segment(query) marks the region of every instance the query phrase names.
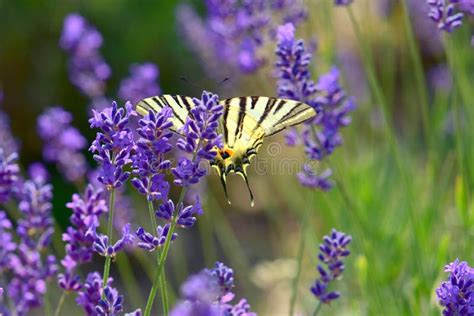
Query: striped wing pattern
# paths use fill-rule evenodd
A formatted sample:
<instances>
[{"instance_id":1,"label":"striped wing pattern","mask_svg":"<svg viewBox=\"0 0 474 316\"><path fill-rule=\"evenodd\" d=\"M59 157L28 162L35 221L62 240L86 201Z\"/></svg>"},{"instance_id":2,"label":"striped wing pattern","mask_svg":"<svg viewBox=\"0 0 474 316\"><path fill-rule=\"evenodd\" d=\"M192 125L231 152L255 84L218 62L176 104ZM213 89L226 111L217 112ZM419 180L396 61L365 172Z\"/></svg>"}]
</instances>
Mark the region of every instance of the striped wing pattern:
<instances>
[{"instance_id":1,"label":"striped wing pattern","mask_svg":"<svg viewBox=\"0 0 474 316\"><path fill-rule=\"evenodd\" d=\"M296 125L312 117L316 114L313 108L306 104L298 101L269 97L254 96L239 97L222 100L221 102L224 106L224 113L222 119L221 126L225 142L231 149L238 139L250 145L256 145L256 141L279 132L287 127ZM158 112L166 106L170 107L173 112L174 116L172 120L173 124L173 130L178 131L184 124L194 104L192 97L177 95L163 95L147 98L137 102L136 109L139 114L145 115L151 110Z\"/></svg>"},{"instance_id":2,"label":"striped wing pattern","mask_svg":"<svg viewBox=\"0 0 474 316\"><path fill-rule=\"evenodd\" d=\"M232 98L221 101L224 106L224 112L222 120L224 139L227 145L232 148L235 143L239 140L253 147L260 145L263 137L269 136L279 132L287 127L299 124L307 120L316 114L313 108L306 104L298 101L269 97L254 96L242 97Z\"/></svg>"},{"instance_id":3,"label":"striped wing pattern","mask_svg":"<svg viewBox=\"0 0 474 316\"><path fill-rule=\"evenodd\" d=\"M178 132L182 128L186 121L186 119L190 114L191 108L195 106L192 97L177 95L161 95L159 96L149 97L138 102L136 106L136 111L140 114L144 116L151 110L156 112L160 112L164 107L168 107L172 110L173 114L173 118L171 120L174 126L171 128L174 132Z\"/></svg>"}]
</instances>

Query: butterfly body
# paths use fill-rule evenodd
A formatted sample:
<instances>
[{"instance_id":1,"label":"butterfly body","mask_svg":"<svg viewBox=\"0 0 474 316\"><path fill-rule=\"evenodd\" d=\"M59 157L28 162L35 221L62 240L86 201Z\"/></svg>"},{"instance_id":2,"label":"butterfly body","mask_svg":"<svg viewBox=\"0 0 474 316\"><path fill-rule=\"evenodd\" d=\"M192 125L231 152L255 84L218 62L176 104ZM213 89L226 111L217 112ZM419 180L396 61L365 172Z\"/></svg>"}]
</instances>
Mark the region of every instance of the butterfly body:
<instances>
[{"instance_id":1,"label":"butterfly body","mask_svg":"<svg viewBox=\"0 0 474 316\"><path fill-rule=\"evenodd\" d=\"M253 206L253 195L248 182L247 171L251 158L256 155L265 137L275 134L288 127L299 124L315 116L317 112L310 106L299 101L259 96L247 96L221 100L220 104L224 107L219 129L223 137L224 148L215 148L216 155L211 164L217 171L222 183L227 198L226 180L229 174L236 173L243 177L248 187ZM189 116L192 115L191 110L194 106L193 98L179 95L162 95L143 99L137 103L136 108L138 113L145 116L150 111L158 112L165 107L170 107L173 112L173 116L171 120L173 124L172 130L179 133Z\"/></svg>"}]
</instances>

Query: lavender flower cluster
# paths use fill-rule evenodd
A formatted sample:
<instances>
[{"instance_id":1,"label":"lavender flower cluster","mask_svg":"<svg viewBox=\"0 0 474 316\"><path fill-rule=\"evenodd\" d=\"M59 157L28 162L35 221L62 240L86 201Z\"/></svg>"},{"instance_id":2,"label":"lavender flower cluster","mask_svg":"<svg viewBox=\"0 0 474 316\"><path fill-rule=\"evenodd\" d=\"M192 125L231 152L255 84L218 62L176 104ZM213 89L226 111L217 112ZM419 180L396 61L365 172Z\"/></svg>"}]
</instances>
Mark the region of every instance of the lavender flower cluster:
<instances>
[{"instance_id":1,"label":"lavender flower cluster","mask_svg":"<svg viewBox=\"0 0 474 316\"><path fill-rule=\"evenodd\" d=\"M52 255L47 255L51 240L51 236L54 230L51 212L52 187L45 182L47 178L43 169L36 166L30 170L28 180L21 179L15 153L6 158L1 147L0 150L0 185L3 199L0 203L4 203L8 200L12 205L16 205L19 217L16 222L15 230L9 215L5 212L0 210L0 240L2 244L0 252L0 273L7 278L7 296L13 302L14 312L18 315L26 315L31 309L41 306L46 292L46 283L54 277L57 271L56 258ZM2 306L0 310L7 310L7 306Z\"/></svg>"},{"instance_id":2,"label":"lavender flower cluster","mask_svg":"<svg viewBox=\"0 0 474 316\"><path fill-rule=\"evenodd\" d=\"M287 98L304 102L313 107L317 114L315 118L305 123L302 133L298 133L296 129L291 130L286 136L288 145L295 145L301 142L304 144L307 157L311 160L320 161L332 154L335 149L342 144L341 128L348 125L351 121L349 113L355 109L355 103L353 98L347 96L340 84L340 72L335 66L327 73L321 76L316 84L312 79L309 70L309 65L311 61L311 54L306 52L303 40L295 40L295 28L293 24L288 23L279 27L277 31L277 45L276 52L277 60L275 64L275 68L278 79L278 97ZM318 175L309 162L298 175L298 179L304 186L326 190L331 188L332 184L329 178L331 174L330 170L325 170Z\"/></svg>"},{"instance_id":3,"label":"lavender flower cluster","mask_svg":"<svg viewBox=\"0 0 474 316\"><path fill-rule=\"evenodd\" d=\"M0 144L2 144L2 148L5 155L9 155L13 153L18 153L20 148L18 141L12 136L10 125L10 121L8 117L4 112L0 110ZM0 89L0 104L2 104L4 96L3 90Z\"/></svg>"},{"instance_id":4,"label":"lavender flower cluster","mask_svg":"<svg viewBox=\"0 0 474 316\"><path fill-rule=\"evenodd\" d=\"M103 38L99 31L93 26L83 17L76 12L67 16L64 21L63 28L60 40L60 45L63 50L69 54L69 76L70 80L79 90L83 94L90 99L92 108L100 111L109 106L110 102L106 96L107 89L107 85L106 81L110 78L112 72L110 67L100 53L100 49L103 43ZM145 63L143 64L133 64L130 68L131 76L122 80L118 93L122 100L127 101L135 102L140 99L161 93L160 89L156 81L158 77L158 70L157 66L151 63Z\"/></svg>"},{"instance_id":5,"label":"lavender flower cluster","mask_svg":"<svg viewBox=\"0 0 474 316\"><path fill-rule=\"evenodd\" d=\"M443 281L436 290L436 294L440 304L444 307L443 311L443 315L447 316L462 315L474 315L474 268L470 267L466 262L457 260L445 266L445 270L444 271L449 273L448 281Z\"/></svg>"},{"instance_id":6,"label":"lavender flower cluster","mask_svg":"<svg viewBox=\"0 0 474 316\"><path fill-rule=\"evenodd\" d=\"M323 237L324 242L320 246L320 252L318 257L322 264L318 264L317 268L320 275L311 288L313 295L323 303L327 304L340 297L339 292L333 291L329 291L328 288L331 282L339 278L342 274L345 268L343 259L348 256L351 252L346 248L352 240L352 237L343 233L333 229L330 235Z\"/></svg>"},{"instance_id":7,"label":"lavender flower cluster","mask_svg":"<svg viewBox=\"0 0 474 316\"><path fill-rule=\"evenodd\" d=\"M233 270L220 262L216 262L214 269L205 269L197 274L191 276L182 284L181 289L182 300L175 306L171 312L170 316L185 316L198 315L217 316L221 315L232 316L256 316L256 314L250 311L250 307L246 299L242 299L234 305L230 303L234 299L235 295L232 291L234 284Z\"/></svg>"},{"instance_id":8,"label":"lavender flower cluster","mask_svg":"<svg viewBox=\"0 0 474 316\"><path fill-rule=\"evenodd\" d=\"M207 172L200 165L203 160L212 160L215 156L214 148L222 146L221 138L217 133L218 123L224 108L218 103L218 96L205 91L200 99L193 99L194 107L191 112L181 131L184 136L178 139L176 146L191 157L183 156L179 157L176 166L172 167L170 161L163 156L170 151L172 147L170 143L171 109L165 108L159 113L150 113L139 121L139 127L138 132L140 136L136 143L136 149L132 158L134 171L137 176L132 182L139 192L147 196L148 201L152 201L157 199L163 202L156 211L156 216L166 222L165 226L155 227L156 235L149 233L141 226L137 231L137 236L141 241L138 246L148 251L152 251L164 245L173 221L180 227L187 228L193 226L196 220L195 216L203 213L198 195L194 205L184 205L183 198L176 202L168 198L170 184L165 180L166 169L175 177L173 183L184 190L200 182ZM177 239L177 235L172 231L171 240Z\"/></svg>"},{"instance_id":9,"label":"lavender flower cluster","mask_svg":"<svg viewBox=\"0 0 474 316\"><path fill-rule=\"evenodd\" d=\"M67 180L73 182L78 182L83 181L88 168L85 156L81 152L86 146L86 140L77 129L71 126L72 118L72 114L59 107L53 107L48 109L41 115L37 118L37 130L44 143L43 152L43 156L45 161L57 164L58 168Z\"/></svg>"},{"instance_id":10,"label":"lavender flower cluster","mask_svg":"<svg viewBox=\"0 0 474 316\"><path fill-rule=\"evenodd\" d=\"M427 0L427 2L430 7L429 16L433 21L437 23L438 29L445 31L450 33L462 25L462 21L464 14L461 12L457 12L456 8L456 4L462 3L462 2L466 3L466 1L458 0Z\"/></svg>"},{"instance_id":11,"label":"lavender flower cluster","mask_svg":"<svg viewBox=\"0 0 474 316\"><path fill-rule=\"evenodd\" d=\"M128 125L131 117L137 115L132 109L132 104L128 101L124 108L118 108L117 102L113 102L111 107L106 108L102 111L93 110L93 117L89 120L91 128L99 128L101 131L97 133L96 139L92 143L89 150L94 153L94 158L100 165L98 179L109 191L116 188L120 188L123 184L130 176L130 172L125 171L125 166L131 162L130 157L134 144L132 131Z\"/></svg>"},{"instance_id":12,"label":"lavender flower cluster","mask_svg":"<svg viewBox=\"0 0 474 316\"><path fill-rule=\"evenodd\" d=\"M222 67L227 66L230 70L237 69L244 73L253 73L265 63L265 59L260 52L265 43L273 37L275 28L275 16L281 15L281 21L298 23L305 19L306 13L303 3L296 0L288 0L266 1L262 0L246 1L236 1L230 0L222 1L206 0L207 14L203 21L187 4L180 6L177 13L179 22L185 39L190 43L190 47L200 56L206 66L211 67L209 70L211 74L222 75Z\"/></svg>"},{"instance_id":13,"label":"lavender flower cluster","mask_svg":"<svg viewBox=\"0 0 474 316\"><path fill-rule=\"evenodd\" d=\"M65 18L60 41L60 47L70 54L69 67L70 81L85 95L91 98L95 98L104 94L106 87L106 81L111 75L111 69L102 56L99 51L103 41L102 35L81 16L78 14L71 14Z\"/></svg>"}]
</instances>

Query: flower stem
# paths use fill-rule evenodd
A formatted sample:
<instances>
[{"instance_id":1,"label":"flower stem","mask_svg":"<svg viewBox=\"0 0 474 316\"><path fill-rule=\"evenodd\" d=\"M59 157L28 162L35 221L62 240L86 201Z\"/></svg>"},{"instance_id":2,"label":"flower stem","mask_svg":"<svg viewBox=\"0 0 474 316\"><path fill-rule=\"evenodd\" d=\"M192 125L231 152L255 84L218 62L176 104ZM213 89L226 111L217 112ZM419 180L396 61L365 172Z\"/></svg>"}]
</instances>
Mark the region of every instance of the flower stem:
<instances>
[{"instance_id":1,"label":"flower stem","mask_svg":"<svg viewBox=\"0 0 474 316\"><path fill-rule=\"evenodd\" d=\"M163 316L167 316L169 312L169 303L168 299L167 286L165 276L164 267L160 276L159 284L162 302L163 312ZM151 231L153 235L155 235L157 224L156 218L154 212L153 202L152 201L148 201L148 207L150 219L152 225L152 229ZM157 265L158 264L159 266L160 260L160 256L159 252L156 252Z\"/></svg>"},{"instance_id":2,"label":"flower stem","mask_svg":"<svg viewBox=\"0 0 474 316\"><path fill-rule=\"evenodd\" d=\"M424 135L427 146L430 148L431 140L431 136L429 120L428 97L425 76L424 78L423 68L420 55L418 46L414 36L412 24L410 19L408 6L407 4L407 0L403 0L401 1L404 13L404 26L406 35L408 40L409 52L411 56L413 68L414 68L414 76L416 87L418 91L418 96L420 101L421 115Z\"/></svg>"},{"instance_id":3,"label":"flower stem","mask_svg":"<svg viewBox=\"0 0 474 316\"><path fill-rule=\"evenodd\" d=\"M61 296L60 298L54 314L55 316L59 316L61 314L61 310L64 303L67 292L65 291L64 291Z\"/></svg>"},{"instance_id":4,"label":"flower stem","mask_svg":"<svg viewBox=\"0 0 474 316\"><path fill-rule=\"evenodd\" d=\"M51 315L51 306L47 293L48 295L48 291L47 291L44 296L43 298L44 304L44 309L45 315Z\"/></svg>"},{"instance_id":5,"label":"flower stem","mask_svg":"<svg viewBox=\"0 0 474 316\"><path fill-rule=\"evenodd\" d=\"M161 269L161 273L159 281L160 282L159 286L161 290L161 296L163 307L163 314L164 316L168 316L169 312L169 301L167 287L167 283L166 279L165 268Z\"/></svg>"},{"instance_id":6,"label":"flower stem","mask_svg":"<svg viewBox=\"0 0 474 316\"><path fill-rule=\"evenodd\" d=\"M301 234L298 248L297 259L297 268L295 276L292 283L292 292L290 302L289 316L294 316L294 310L297 298L298 290L298 286L299 280L301 276L302 266L304 254L306 239L306 235L308 227L309 220L310 208L309 207L304 209L304 213L301 219L301 224L302 226L301 230Z\"/></svg>"},{"instance_id":7,"label":"flower stem","mask_svg":"<svg viewBox=\"0 0 474 316\"><path fill-rule=\"evenodd\" d=\"M313 314L313 316L316 316L318 314L322 307L322 304L320 300Z\"/></svg>"},{"instance_id":8,"label":"flower stem","mask_svg":"<svg viewBox=\"0 0 474 316\"><path fill-rule=\"evenodd\" d=\"M387 138L390 150L394 157L395 164L399 170L405 192L408 213L410 224L413 228L413 234L414 244L412 248L412 255L414 259L414 268L424 273L424 265L420 264L420 260L421 248L419 238L419 231L413 203L416 199L412 191L413 182L411 181L410 176L407 172L407 166L405 166L399 151L394 128L389 116L389 110L380 84L377 80L373 55L368 46L364 38L359 24L356 19L351 6L347 6L347 11L358 42L359 42L362 52L362 59L368 79L370 87L374 96L375 100L381 108L383 115L386 138Z\"/></svg>"},{"instance_id":9,"label":"flower stem","mask_svg":"<svg viewBox=\"0 0 474 316\"><path fill-rule=\"evenodd\" d=\"M173 215L171 225L166 239L161 254L152 287L150 291L145 309L144 316L150 316L153 303L159 284L160 276L164 268L164 266L169 250L171 242L171 239L177 224L177 216ZM183 201L188 187L183 187L180 194L178 202L176 204L175 213L179 206Z\"/></svg>"},{"instance_id":10,"label":"flower stem","mask_svg":"<svg viewBox=\"0 0 474 316\"><path fill-rule=\"evenodd\" d=\"M107 237L108 235L110 241L112 240L113 232L113 217L115 202L115 190L111 188L110 192L109 207L109 215L108 222ZM103 275L103 279L102 286L104 289L107 284L107 281L109 277L111 261L111 257L107 256L105 261ZM102 293L102 298L104 298L104 293Z\"/></svg>"},{"instance_id":11,"label":"flower stem","mask_svg":"<svg viewBox=\"0 0 474 316\"><path fill-rule=\"evenodd\" d=\"M458 100L457 96L463 97L461 93L457 93L455 88L453 94L454 92L453 111L455 136L455 144L457 160L459 171L465 188L463 192L470 192L470 184L468 180L469 174L468 167L466 163L466 156L465 137L463 137L463 122L462 117L465 112L462 106L462 102L466 100ZM452 74L453 82L456 88L459 86L458 79L455 75L456 71L454 63L453 49L453 45L449 37L445 35L443 39L446 52L447 63ZM465 205L469 205L469 198L467 194L463 194L463 201Z\"/></svg>"}]
</instances>

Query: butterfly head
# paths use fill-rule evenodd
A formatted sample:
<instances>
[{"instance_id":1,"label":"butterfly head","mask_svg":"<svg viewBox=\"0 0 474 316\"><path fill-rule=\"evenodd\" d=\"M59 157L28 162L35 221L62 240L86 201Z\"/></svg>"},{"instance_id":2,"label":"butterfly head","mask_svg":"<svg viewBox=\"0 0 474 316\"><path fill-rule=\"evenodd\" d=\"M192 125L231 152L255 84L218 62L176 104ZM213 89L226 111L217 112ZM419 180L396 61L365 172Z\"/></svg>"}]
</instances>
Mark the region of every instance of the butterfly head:
<instances>
[{"instance_id":1,"label":"butterfly head","mask_svg":"<svg viewBox=\"0 0 474 316\"><path fill-rule=\"evenodd\" d=\"M212 161L212 165L217 171L221 180L228 203L230 203L226 187L227 177L230 174L235 173L243 177L249 191L250 196L251 200L251 206L254 206L254 201L253 194L249 185L247 174L247 168L250 163L250 158L257 153L255 149L250 149L246 150L243 146L235 146L231 148L225 145L224 148L216 148L216 156L213 162Z\"/></svg>"}]
</instances>

